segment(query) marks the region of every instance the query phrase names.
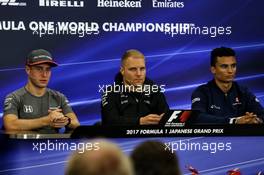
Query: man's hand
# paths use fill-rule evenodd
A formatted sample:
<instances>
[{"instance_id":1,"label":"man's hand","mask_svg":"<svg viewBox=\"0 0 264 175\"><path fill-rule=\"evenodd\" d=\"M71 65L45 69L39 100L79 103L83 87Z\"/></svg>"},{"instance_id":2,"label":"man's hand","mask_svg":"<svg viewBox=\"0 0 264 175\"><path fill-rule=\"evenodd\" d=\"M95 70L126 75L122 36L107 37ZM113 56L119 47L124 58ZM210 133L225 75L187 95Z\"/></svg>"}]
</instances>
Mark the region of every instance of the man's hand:
<instances>
[{"instance_id":1,"label":"man's hand","mask_svg":"<svg viewBox=\"0 0 264 175\"><path fill-rule=\"evenodd\" d=\"M161 115L154 114L150 114L146 116L140 118L140 125L149 125L158 124L160 120L164 114L163 112Z\"/></svg>"},{"instance_id":2,"label":"man's hand","mask_svg":"<svg viewBox=\"0 0 264 175\"><path fill-rule=\"evenodd\" d=\"M247 113L243 116L242 116L236 120L236 124L260 124L264 122L259 118L258 119L257 115L251 112L245 112Z\"/></svg>"},{"instance_id":3,"label":"man's hand","mask_svg":"<svg viewBox=\"0 0 264 175\"><path fill-rule=\"evenodd\" d=\"M67 125L68 123L68 118L63 115L62 110L63 109L54 109L56 110L51 110L47 111L49 112L48 118L49 116L50 122L50 126L56 128L61 128Z\"/></svg>"}]
</instances>

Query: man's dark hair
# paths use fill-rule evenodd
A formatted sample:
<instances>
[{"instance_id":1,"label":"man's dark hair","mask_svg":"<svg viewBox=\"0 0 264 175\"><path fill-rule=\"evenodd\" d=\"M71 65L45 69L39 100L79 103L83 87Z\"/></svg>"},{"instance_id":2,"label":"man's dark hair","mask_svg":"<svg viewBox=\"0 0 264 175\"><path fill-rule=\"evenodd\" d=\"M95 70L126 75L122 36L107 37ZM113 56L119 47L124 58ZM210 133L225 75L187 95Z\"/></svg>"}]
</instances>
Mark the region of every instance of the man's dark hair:
<instances>
[{"instance_id":1,"label":"man's dark hair","mask_svg":"<svg viewBox=\"0 0 264 175\"><path fill-rule=\"evenodd\" d=\"M157 141L146 141L137 146L131 155L133 162L136 175L180 175L180 171L177 156L168 149L166 149L166 145L161 142Z\"/></svg>"},{"instance_id":2,"label":"man's dark hair","mask_svg":"<svg viewBox=\"0 0 264 175\"><path fill-rule=\"evenodd\" d=\"M211 51L211 66L215 67L213 66L215 66L217 61L217 57L229 56L233 56L235 57L236 55L234 50L230 48L224 47L219 47L221 48L216 48Z\"/></svg>"}]
</instances>

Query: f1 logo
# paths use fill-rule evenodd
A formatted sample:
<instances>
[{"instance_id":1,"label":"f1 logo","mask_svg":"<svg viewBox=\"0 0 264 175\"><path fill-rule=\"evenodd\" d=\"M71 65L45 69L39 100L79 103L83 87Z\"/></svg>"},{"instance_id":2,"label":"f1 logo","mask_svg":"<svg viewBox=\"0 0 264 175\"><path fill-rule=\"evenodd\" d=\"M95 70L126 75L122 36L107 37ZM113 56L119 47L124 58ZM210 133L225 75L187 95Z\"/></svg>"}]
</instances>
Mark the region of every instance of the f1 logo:
<instances>
[{"instance_id":1,"label":"f1 logo","mask_svg":"<svg viewBox=\"0 0 264 175\"><path fill-rule=\"evenodd\" d=\"M26 6L26 3L24 2L16 2L16 0L0 0L0 5L4 6L8 5L11 6Z\"/></svg>"},{"instance_id":2,"label":"f1 logo","mask_svg":"<svg viewBox=\"0 0 264 175\"><path fill-rule=\"evenodd\" d=\"M27 113L32 113L33 111L33 107L30 105L24 105L24 112Z\"/></svg>"},{"instance_id":3,"label":"f1 logo","mask_svg":"<svg viewBox=\"0 0 264 175\"><path fill-rule=\"evenodd\" d=\"M170 117L168 121L169 122L171 122L179 117L178 114L182 113L180 112L182 111L174 111Z\"/></svg>"}]
</instances>

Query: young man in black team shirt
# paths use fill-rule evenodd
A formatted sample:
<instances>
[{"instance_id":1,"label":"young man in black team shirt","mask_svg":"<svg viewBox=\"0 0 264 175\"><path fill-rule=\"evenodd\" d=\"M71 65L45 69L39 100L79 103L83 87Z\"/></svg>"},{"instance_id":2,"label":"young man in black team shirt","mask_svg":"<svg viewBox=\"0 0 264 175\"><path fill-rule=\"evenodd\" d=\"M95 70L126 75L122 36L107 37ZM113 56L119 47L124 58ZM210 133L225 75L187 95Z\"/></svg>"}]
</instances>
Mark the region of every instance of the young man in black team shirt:
<instances>
[{"instance_id":1,"label":"young man in black team shirt","mask_svg":"<svg viewBox=\"0 0 264 175\"><path fill-rule=\"evenodd\" d=\"M200 112L194 120L195 123L227 124L259 124L263 123L264 114L264 110L259 101L247 88L239 85L234 79L236 72L237 67L237 63L235 55L235 51L230 48L223 47L214 49L211 53L211 71L215 78L206 84L200 86L193 92L192 97L192 109Z\"/></svg>"},{"instance_id":2,"label":"young man in black team shirt","mask_svg":"<svg viewBox=\"0 0 264 175\"><path fill-rule=\"evenodd\" d=\"M145 59L144 55L140 52L136 50L129 50L124 53L121 62L121 67L120 71L116 76L114 85L107 89L106 90L102 97L102 125L147 125L158 124L160 120L164 114L169 108L164 95L161 91L162 90L150 80L146 76L146 72Z\"/></svg>"}]
</instances>

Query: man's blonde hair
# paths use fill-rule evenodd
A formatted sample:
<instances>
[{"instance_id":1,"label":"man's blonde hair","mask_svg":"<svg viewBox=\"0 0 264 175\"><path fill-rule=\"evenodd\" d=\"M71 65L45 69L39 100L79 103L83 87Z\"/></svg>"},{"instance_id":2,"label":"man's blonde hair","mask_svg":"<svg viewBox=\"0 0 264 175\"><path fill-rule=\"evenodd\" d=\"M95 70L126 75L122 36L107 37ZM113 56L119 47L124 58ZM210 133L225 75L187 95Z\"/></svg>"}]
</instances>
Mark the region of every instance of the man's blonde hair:
<instances>
[{"instance_id":1,"label":"man's blonde hair","mask_svg":"<svg viewBox=\"0 0 264 175\"><path fill-rule=\"evenodd\" d=\"M127 50L123 55L121 58L121 65L123 66L126 59L129 57L141 58L145 59L145 56L139 51L135 49L129 49L131 50Z\"/></svg>"}]
</instances>

